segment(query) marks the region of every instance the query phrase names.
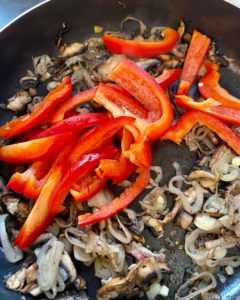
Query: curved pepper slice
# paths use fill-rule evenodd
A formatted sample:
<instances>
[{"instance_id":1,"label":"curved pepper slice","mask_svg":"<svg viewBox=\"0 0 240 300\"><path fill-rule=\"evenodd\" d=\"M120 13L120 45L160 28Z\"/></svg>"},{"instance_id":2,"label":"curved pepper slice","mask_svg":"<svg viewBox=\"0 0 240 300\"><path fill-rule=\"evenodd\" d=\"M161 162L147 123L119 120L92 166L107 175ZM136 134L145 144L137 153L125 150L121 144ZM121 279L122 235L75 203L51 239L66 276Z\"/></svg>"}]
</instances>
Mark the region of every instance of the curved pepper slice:
<instances>
[{"instance_id":1,"label":"curved pepper slice","mask_svg":"<svg viewBox=\"0 0 240 300\"><path fill-rule=\"evenodd\" d=\"M0 160L2 160L11 163L26 163L38 161L42 160L47 159L52 156L60 150L67 141L71 135L71 133L65 133L56 136L44 138L42 139L30 141L22 143L5 146L0 148Z\"/></svg>"},{"instance_id":2,"label":"curved pepper slice","mask_svg":"<svg viewBox=\"0 0 240 300\"><path fill-rule=\"evenodd\" d=\"M142 169L140 168L139 172L139 176L135 182L120 195L121 196L114 199L114 200L107 205L102 207L102 208L95 213L93 214L88 214L80 215L78 218L78 225L81 227L98 222L104 219L106 219L110 217L121 210L129 205L144 189L147 185L150 179L150 171L146 169Z\"/></svg>"},{"instance_id":3,"label":"curved pepper slice","mask_svg":"<svg viewBox=\"0 0 240 300\"><path fill-rule=\"evenodd\" d=\"M30 139L32 140L39 139L47 137L53 136L67 132L79 132L88 127L93 126L100 125L105 123L109 120L108 116L103 114L97 113L87 113L89 114L85 114L72 117L69 118L52 126L44 131L35 136Z\"/></svg>"},{"instance_id":4,"label":"curved pepper slice","mask_svg":"<svg viewBox=\"0 0 240 300\"><path fill-rule=\"evenodd\" d=\"M81 141L73 150L70 156L69 157L67 164L71 165L75 163L86 153L92 150L92 149L96 149L105 145L106 141L110 138L121 128L126 125L131 125L134 123L135 119L131 117L120 117L109 121L95 129L95 130Z\"/></svg>"},{"instance_id":5,"label":"curved pepper slice","mask_svg":"<svg viewBox=\"0 0 240 300\"><path fill-rule=\"evenodd\" d=\"M113 157L117 150L113 145L109 145L100 149L84 155L73 165L67 169L66 173L54 190L51 197L49 204L49 208L52 214L54 215L58 213L63 210L62 203L63 203L73 184L78 178L85 175L91 167L95 166L99 164L101 159Z\"/></svg>"},{"instance_id":6,"label":"curved pepper slice","mask_svg":"<svg viewBox=\"0 0 240 300\"><path fill-rule=\"evenodd\" d=\"M173 112L171 104L169 99L164 91L149 74L133 63L125 59L124 59L112 70L108 76L109 79L118 83L128 91L149 110L149 115L148 120L155 119L157 115L160 119L149 125L144 128L146 129L140 128L136 125L139 129L139 130L143 131L149 141L155 141L166 133L171 126L173 118Z\"/></svg>"},{"instance_id":7,"label":"curved pepper slice","mask_svg":"<svg viewBox=\"0 0 240 300\"><path fill-rule=\"evenodd\" d=\"M25 196L31 199L37 199L39 196L49 178L57 165L65 165L65 163L70 154L74 148L77 144L78 140L78 136L76 132L74 132L69 139L65 145L61 150L60 152L56 154L54 158L51 166L50 169L45 172L44 176L38 178L35 174L31 174L28 178L24 186L24 188L23 192Z\"/></svg>"},{"instance_id":8,"label":"curved pepper slice","mask_svg":"<svg viewBox=\"0 0 240 300\"><path fill-rule=\"evenodd\" d=\"M191 41L184 63L183 70L180 82L179 88L177 94L180 95L187 95L202 65L208 50L211 40L197 31L195 30L194 30Z\"/></svg>"},{"instance_id":9,"label":"curved pepper slice","mask_svg":"<svg viewBox=\"0 0 240 300\"><path fill-rule=\"evenodd\" d=\"M224 89L220 86L218 82L220 78L221 74L215 71L216 70L211 70L199 80L198 88L202 96L206 99L211 98L219 102L223 105L227 107L240 110L240 99L237 98L231 95Z\"/></svg>"},{"instance_id":10,"label":"curved pepper slice","mask_svg":"<svg viewBox=\"0 0 240 300\"><path fill-rule=\"evenodd\" d=\"M163 73L159 76L155 78L155 81L165 90L171 85L180 77L182 73L182 69L172 70L168 70L164 69Z\"/></svg>"},{"instance_id":11,"label":"curved pepper slice","mask_svg":"<svg viewBox=\"0 0 240 300\"><path fill-rule=\"evenodd\" d=\"M204 62L204 65L208 72L209 71L213 70L218 71L219 70L219 66L220 65L209 62Z\"/></svg>"},{"instance_id":12,"label":"curved pepper slice","mask_svg":"<svg viewBox=\"0 0 240 300\"><path fill-rule=\"evenodd\" d=\"M88 200L94 196L104 187L107 182L108 179L100 169L98 168L95 175L93 176L89 176L82 180L82 181L78 186L78 190L72 189L71 188L70 192L74 199L78 202L83 202Z\"/></svg>"},{"instance_id":13,"label":"curved pepper slice","mask_svg":"<svg viewBox=\"0 0 240 300\"><path fill-rule=\"evenodd\" d=\"M222 106L221 103L218 102L210 98L203 102L199 103L200 102L195 102L193 99L186 96L175 96L176 101L177 105L181 107L186 110L198 110L206 112L220 119L229 124L231 124L240 125L240 110L238 110Z\"/></svg>"},{"instance_id":14,"label":"curved pepper slice","mask_svg":"<svg viewBox=\"0 0 240 300\"><path fill-rule=\"evenodd\" d=\"M171 50L176 44L178 40L178 32L170 28L165 28L165 37L162 41L154 42L146 42L148 41L140 42L132 40L126 40L114 37L109 35L105 33L103 37L104 42L109 51L115 54L124 54L129 57L134 58L148 58L155 57L161 54L163 54Z\"/></svg>"},{"instance_id":15,"label":"curved pepper slice","mask_svg":"<svg viewBox=\"0 0 240 300\"><path fill-rule=\"evenodd\" d=\"M181 116L181 117L177 122L167 133L162 139L163 140L169 139L173 141L179 145L182 139L192 128L195 124L199 123L205 125L218 134L221 139L228 143L229 146L232 147L240 156L240 138L225 124L219 119L208 114L204 112L198 111L189 111Z\"/></svg>"},{"instance_id":16,"label":"curved pepper slice","mask_svg":"<svg viewBox=\"0 0 240 300\"><path fill-rule=\"evenodd\" d=\"M40 124L46 117L52 113L56 106L63 102L72 94L72 89L71 80L69 76L62 80L62 84L48 94L46 98L38 105L32 110L31 114L28 114L21 117L8 123L0 128L0 138L8 138L13 137L20 134L28 131L34 127Z\"/></svg>"},{"instance_id":17,"label":"curved pepper slice","mask_svg":"<svg viewBox=\"0 0 240 300\"><path fill-rule=\"evenodd\" d=\"M28 141L34 136L44 131L46 129L44 129L40 127L37 127L33 128L33 129L29 131L20 138L17 143L21 143L27 141Z\"/></svg>"},{"instance_id":18,"label":"curved pepper slice","mask_svg":"<svg viewBox=\"0 0 240 300\"><path fill-rule=\"evenodd\" d=\"M35 162L23 173L19 173L17 172L13 174L6 187L6 189L12 188L15 192L19 193L23 193L24 189L24 187L28 179L31 175L34 175L36 179L41 179L48 171L52 163L52 158L48 158L50 159L43 161Z\"/></svg>"},{"instance_id":19,"label":"curved pepper slice","mask_svg":"<svg viewBox=\"0 0 240 300\"><path fill-rule=\"evenodd\" d=\"M50 212L48 202L54 188L61 178L66 168L62 165L63 166L56 166L55 170L52 173L42 191L36 203L30 213L28 217L17 236L14 243L14 247L18 245L19 250L29 246L32 243L45 231L52 221L54 217Z\"/></svg>"},{"instance_id":20,"label":"curved pepper slice","mask_svg":"<svg viewBox=\"0 0 240 300\"><path fill-rule=\"evenodd\" d=\"M118 160L111 160L107 159L105 160L101 160L100 164L100 168L104 173L106 177L111 179L114 180L118 180L122 181L126 179L127 178L126 176L128 172L129 168L131 168L132 163L130 162L129 158L125 157L124 152L129 150L131 145L135 142L133 137L131 133L125 127L123 130L123 137L121 143L122 152Z\"/></svg>"}]
</instances>

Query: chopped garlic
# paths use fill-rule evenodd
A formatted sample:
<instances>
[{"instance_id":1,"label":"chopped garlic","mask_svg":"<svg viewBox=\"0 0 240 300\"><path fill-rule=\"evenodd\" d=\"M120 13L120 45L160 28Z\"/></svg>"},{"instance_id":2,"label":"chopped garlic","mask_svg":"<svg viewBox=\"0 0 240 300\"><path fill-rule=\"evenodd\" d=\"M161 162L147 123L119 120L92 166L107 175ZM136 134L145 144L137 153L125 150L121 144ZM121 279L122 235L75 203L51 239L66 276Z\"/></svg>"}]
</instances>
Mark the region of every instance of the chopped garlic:
<instances>
[{"instance_id":1,"label":"chopped garlic","mask_svg":"<svg viewBox=\"0 0 240 300\"><path fill-rule=\"evenodd\" d=\"M218 249L214 251L214 253L213 258L216 259L221 259L225 257L227 253L227 249L225 248L221 248L223 249Z\"/></svg>"},{"instance_id":2,"label":"chopped garlic","mask_svg":"<svg viewBox=\"0 0 240 300\"><path fill-rule=\"evenodd\" d=\"M154 300L155 298L159 293L161 289L161 285L158 283L154 283L150 285L149 289L146 293L149 300Z\"/></svg>"},{"instance_id":3,"label":"chopped garlic","mask_svg":"<svg viewBox=\"0 0 240 300\"><path fill-rule=\"evenodd\" d=\"M234 274L234 270L232 266L228 265L229 266L225 267L225 270L228 275L233 275Z\"/></svg>"},{"instance_id":4,"label":"chopped garlic","mask_svg":"<svg viewBox=\"0 0 240 300\"><path fill-rule=\"evenodd\" d=\"M158 293L164 297L167 297L169 292L169 288L167 286L163 285L161 288L160 292Z\"/></svg>"},{"instance_id":5,"label":"chopped garlic","mask_svg":"<svg viewBox=\"0 0 240 300\"><path fill-rule=\"evenodd\" d=\"M160 195L157 199L157 203L162 204L163 206L164 202L164 198L161 196Z\"/></svg>"},{"instance_id":6,"label":"chopped garlic","mask_svg":"<svg viewBox=\"0 0 240 300\"><path fill-rule=\"evenodd\" d=\"M233 158L232 161L232 165L239 167L240 165L240 156L237 156Z\"/></svg>"},{"instance_id":7,"label":"chopped garlic","mask_svg":"<svg viewBox=\"0 0 240 300\"><path fill-rule=\"evenodd\" d=\"M217 219L214 218L209 216L210 215L203 214L201 215L197 215L194 220L194 224L199 228L205 230L211 230L215 228Z\"/></svg>"},{"instance_id":8,"label":"chopped garlic","mask_svg":"<svg viewBox=\"0 0 240 300\"><path fill-rule=\"evenodd\" d=\"M128 270L130 270L136 266L136 264L131 264L128 268Z\"/></svg>"}]
</instances>

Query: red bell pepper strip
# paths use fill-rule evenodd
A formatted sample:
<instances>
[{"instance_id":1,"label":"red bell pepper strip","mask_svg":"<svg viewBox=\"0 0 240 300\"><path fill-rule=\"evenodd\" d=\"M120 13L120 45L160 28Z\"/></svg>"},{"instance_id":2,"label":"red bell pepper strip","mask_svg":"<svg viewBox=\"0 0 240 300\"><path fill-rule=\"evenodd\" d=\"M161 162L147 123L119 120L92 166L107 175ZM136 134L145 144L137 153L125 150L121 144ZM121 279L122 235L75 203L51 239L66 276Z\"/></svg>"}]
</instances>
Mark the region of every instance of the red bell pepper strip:
<instances>
[{"instance_id":1,"label":"red bell pepper strip","mask_svg":"<svg viewBox=\"0 0 240 300\"><path fill-rule=\"evenodd\" d=\"M54 215L58 213L63 210L62 203L63 203L73 184L80 176L84 176L88 171L90 167L97 166L100 162L100 160L106 158L113 157L117 150L113 145L110 145L94 151L88 154L83 155L78 161L67 170L65 175L57 185L52 194L50 199L49 206L50 212Z\"/></svg>"},{"instance_id":2,"label":"red bell pepper strip","mask_svg":"<svg viewBox=\"0 0 240 300\"><path fill-rule=\"evenodd\" d=\"M183 69L172 70L168 70L164 69L163 73L154 80L165 90L176 81L181 76L182 70Z\"/></svg>"},{"instance_id":3,"label":"red bell pepper strip","mask_svg":"<svg viewBox=\"0 0 240 300\"><path fill-rule=\"evenodd\" d=\"M72 92L72 88L71 81L70 77L67 77L62 80L62 84L48 94L46 98L38 105L32 110L31 114L28 114L21 117L8 123L0 128L0 138L9 138L26 132L40 124L46 117L52 113L56 106L63 102L70 96Z\"/></svg>"},{"instance_id":4,"label":"red bell pepper strip","mask_svg":"<svg viewBox=\"0 0 240 300\"><path fill-rule=\"evenodd\" d=\"M220 86L218 82L220 78L221 74L213 70L211 70L199 80L198 87L199 90L202 96L206 99L211 98L219 102L224 106L231 108L240 110L240 99L237 98L231 95L224 89Z\"/></svg>"},{"instance_id":5,"label":"red bell pepper strip","mask_svg":"<svg viewBox=\"0 0 240 300\"><path fill-rule=\"evenodd\" d=\"M104 187L107 182L108 179L100 169L99 169L97 170L96 171L96 175L87 177L82 181L80 185L78 185L78 190L70 189L70 192L74 199L78 202L83 202L88 200L94 196Z\"/></svg>"},{"instance_id":6,"label":"red bell pepper strip","mask_svg":"<svg viewBox=\"0 0 240 300\"><path fill-rule=\"evenodd\" d=\"M19 139L17 143L21 143L27 141L28 141L34 136L44 131L46 129L44 129L40 127L36 127L32 129L25 134Z\"/></svg>"},{"instance_id":7,"label":"red bell pepper strip","mask_svg":"<svg viewBox=\"0 0 240 300\"><path fill-rule=\"evenodd\" d=\"M178 40L178 32L170 28L165 28L165 37L162 41L154 42L146 42L148 41L140 42L132 40L126 40L111 36L105 33L103 37L104 42L109 51L115 54L124 54L129 57L134 58L150 58L155 57L161 54L163 54L171 50L176 44Z\"/></svg>"},{"instance_id":8,"label":"red bell pepper strip","mask_svg":"<svg viewBox=\"0 0 240 300\"><path fill-rule=\"evenodd\" d=\"M131 117L120 117L109 121L102 125L97 128L77 145L74 149L69 157L67 164L71 165L75 163L86 153L92 150L93 149L97 149L105 145L106 141L114 135L118 130L124 126L128 125L132 125L134 123L135 119Z\"/></svg>"},{"instance_id":9,"label":"red bell pepper strip","mask_svg":"<svg viewBox=\"0 0 240 300\"><path fill-rule=\"evenodd\" d=\"M65 117L65 113L71 110L81 103L84 103L93 99L97 88L95 88L85 91L73 96L66 101L57 108L53 113L51 119L51 124L53 124L53 125L59 122L63 121L64 117Z\"/></svg>"},{"instance_id":10,"label":"red bell pepper strip","mask_svg":"<svg viewBox=\"0 0 240 300\"><path fill-rule=\"evenodd\" d=\"M25 184L23 192L25 196L31 199L37 199L39 196L49 178L57 165L65 165L65 163L70 154L78 142L78 136L76 132L74 132L69 139L66 144L61 150L60 152L56 154L53 160L53 162L50 169L45 172L44 176L40 177L39 181L36 175L35 177L35 174L31 174L28 178Z\"/></svg>"},{"instance_id":11,"label":"red bell pepper strip","mask_svg":"<svg viewBox=\"0 0 240 300\"><path fill-rule=\"evenodd\" d=\"M189 111L181 116L181 117L177 122L166 134L162 139L163 140L169 139L173 141L179 145L182 139L192 128L195 124L199 123L205 125L218 134L220 138L226 142L231 147L240 155L240 138L225 124L219 119L204 112L198 111Z\"/></svg>"},{"instance_id":12,"label":"red bell pepper strip","mask_svg":"<svg viewBox=\"0 0 240 300\"><path fill-rule=\"evenodd\" d=\"M219 70L219 66L220 65L209 62L204 62L204 65L208 72L209 71L213 70L218 71Z\"/></svg>"},{"instance_id":13,"label":"red bell pepper strip","mask_svg":"<svg viewBox=\"0 0 240 300\"><path fill-rule=\"evenodd\" d=\"M146 169L142 169L140 168L139 172L139 176L135 182L120 195L121 196L114 199L114 200L107 205L102 207L102 208L95 213L93 214L89 214L80 215L78 218L78 225L81 227L98 222L104 219L106 219L110 217L129 205L144 189L147 185L150 179L150 171Z\"/></svg>"},{"instance_id":14,"label":"red bell pepper strip","mask_svg":"<svg viewBox=\"0 0 240 300\"><path fill-rule=\"evenodd\" d=\"M211 40L197 31L195 30L194 30L189 48L184 62L183 70L182 74L178 91L177 95L187 95L200 69L202 65L208 50Z\"/></svg>"},{"instance_id":15,"label":"red bell pepper strip","mask_svg":"<svg viewBox=\"0 0 240 300\"><path fill-rule=\"evenodd\" d=\"M149 125L145 127L144 133L149 141L155 141L166 133L171 126L173 118L173 112L171 104L169 99L164 91L149 74L133 63L125 59L124 59L112 70L108 76L109 79L118 83L127 90L150 111L149 114L148 120L155 119L157 115L160 119ZM136 125L139 129L143 131L141 128ZM97 92L95 96L99 93Z\"/></svg>"},{"instance_id":16,"label":"red bell pepper strip","mask_svg":"<svg viewBox=\"0 0 240 300\"><path fill-rule=\"evenodd\" d=\"M6 189L12 188L15 192L19 193L23 193L25 184L26 184L28 178L32 175L34 175L36 179L41 179L48 171L52 163L52 158L49 159L44 161L35 162L23 173L19 173L17 172L13 174L6 187Z\"/></svg>"},{"instance_id":17,"label":"red bell pepper strip","mask_svg":"<svg viewBox=\"0 0 240 300\"><path fill-rule=\"evenodd\" d=\"M186 110L198 110L206 112L220 119L229 124L231 124L240 125L240 110L229 108L223 106L218 102L212 99L211 98L203 102L199 103L200 102L195 102L193 99L186 96L175 96L176 101L177 105L181 107Z\"/></svg>"},{"instance_id":18,"label":"red bell pepper strip","mask_svg":"<svg viewBox=\"0 0 240 300\"><path fill-rule=\"evenodd\" d=\"M54 188L61 178L66 168L62 165L60 166L56 166L55 170L52 173L42 191L35 205L34 206L16 238L13 246L18 246L19 250L29 246L31 244L45 231L52 221L54 217L49 210L48 202Z\"/></svg>"},{"instance_id":19,"label":"red bell pepper strip","mask_svg":"<svg viewBox=\"0 0 240 300\"><path fill-rule=\"evenodd\" d=\"M118 160L111 160L109 159L101 160L100 164L100 168L104 173L106 177L111 179L114 180L119 180L123 181L128 177L125 177L128 172L129 168L130 168L132 163L130 162L129 158L125 157L124 152L130 149L131 144L135 142L133 137L131 133L125 128L123 130L123 137L121 143L122 152Z\"/></svg>"},{"instance_id":20,"label":"red bell pepper strip","mask_svg":"<svg viewBox=\"0 0 240 300\"><path fill-rule=\"evenodd\" d=\"M30 141L22 143L5 146L0 148L0 160L2 160L11 163L26 163L38 161L47 159L52 156L60 150L70 137L71 133L65 133L56 136L44 138L42 139Z\"/></svg>"},{"instance_id":21,"label":"red bell pepper strip","mask_svg":"<svg viewBox=\"0 0 240 300\"><path fill-rule=\"evenodd\" d=\"M107 115L102 114L98 113L87 113L89 114L85 114L72 117L69 118L56 124L35 136L30 139L32 140L39 139L47 137L53 136L67 132L79 132L88 127L99 125L106 123L109 119Z\"/></svg>"}]
</instances>

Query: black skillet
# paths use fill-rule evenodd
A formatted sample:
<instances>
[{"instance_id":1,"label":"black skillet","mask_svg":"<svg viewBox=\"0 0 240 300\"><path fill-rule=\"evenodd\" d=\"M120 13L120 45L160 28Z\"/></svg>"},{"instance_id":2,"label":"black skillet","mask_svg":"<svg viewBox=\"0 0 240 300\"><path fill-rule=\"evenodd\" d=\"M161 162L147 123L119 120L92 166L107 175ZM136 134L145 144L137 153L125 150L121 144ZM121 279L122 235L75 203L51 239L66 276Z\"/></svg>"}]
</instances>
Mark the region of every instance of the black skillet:
<instances>
[{"instance_id":1,"label":"black skillet","mask_svg":"<svg viewBox=\"0 0 240 300\"><path fill-rule=\"evenodd\" d=\"M19 79L25 76L27 69L32 68L32 55L37 56L48 53L53 55L57 50L53 41L63 22L68 22L72 26L67 36L67 42L82 42L91 37L97 35L93 33L93 25L101 26L106 30L118 30L120 22L128 15L141 19L149 28L156 26L165 26L177 28L180 20L184 20L187 26L187 32L191 32L196 29L207 35L219 44L221 50L226 52L227 56L237 60L227 68L221 70L222 76L220 84L236 97L240 98L240 10L233 6L221 0L101 0L90 0L86 1L76 0L52 0L34 9L14 22L0 33L0 80L1 102L6 103L6 99L10 98L19 88ZM177 276L169 278L167 284L171 287L168 299L174 299L174 290L180 285L185 269L190 266L190 262L183 251L169 248L169 244L164 239L168 237L173 240L177 240L183 244L184 232L176 227L173 223L165 227L165 236L159 240L154 239L146 230L145 234L146 245L150 245L153 250L159 249L163 246L168 248L168 258ZM171 142L159 142L152 144L153 164L162 166L164 171L164 177L161 184L165 184L175 173L170 164L176 160L182 165L186 166L186 173L189 172L196 158L194 154L189 152L185 145L177 146ZM228 277L224 285L218 281L218 290L221 294L223 300L234 300L240 293L240 270L235 270L234 276ZM18 267L7 262L1 248L0 255L0 300L9 299L13 300L22 299L18 293L6 290L2 277ZM101 287L100 280L95 277L93 267L89 268L77 262L76 266L79 274L86 278L88 285L88 294L91 299L95 298L96 291ZM5 124L13 115L9 112L0 110L0 125ZM39 95L46 95L46 90L44 86L39 86ZM176 234L173 238L170 233L176 229ZM148 192L144 191L139 198L140 199ZM115 189L115 194L120 193L120 189ZM169 206L171 207L172 199L169 199ZM137 199L133 207L137 207ZM28 295L26 299L32 299Z\"/></svg>"}]
</instances>

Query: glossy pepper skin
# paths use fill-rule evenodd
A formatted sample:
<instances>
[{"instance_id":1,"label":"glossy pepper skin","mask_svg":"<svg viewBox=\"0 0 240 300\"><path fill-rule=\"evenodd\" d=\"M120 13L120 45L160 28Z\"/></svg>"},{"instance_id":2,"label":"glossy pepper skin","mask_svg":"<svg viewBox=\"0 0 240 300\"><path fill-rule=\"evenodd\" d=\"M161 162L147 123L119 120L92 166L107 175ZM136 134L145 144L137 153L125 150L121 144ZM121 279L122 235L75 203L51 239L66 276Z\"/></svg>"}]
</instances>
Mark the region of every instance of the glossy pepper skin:
<instances>
[{"instance_id":1,"label":"glossy pepper skin","mask_svg":"<svg viewBox=\"0 0 240 300\"><path fill-rule=\"evenodd\" d=\"M54 156L50 169L46 171L44 175L40 179L35 176L35 174L31 174L26 181L25 185L24 186L23 192L25 196L31 199L37 199L41 193L43 189L49 178L54 171L56 166L59 165L64 165L70 154L78 142L78 136L76 132L72 132L71 136L65 145L61 150L61 151Z\"/></svg>"},{"instance_id":2,"label":"glossy pepper skin","mask_svg":"<svg viewBox=\"0 0 240 300\"><path fill-rule=\"evenodd\" d=\"M89 114L85 114L71 117L54 125L42 132L32 137L31 140L34 140L43 138L53 136L67 132L80 132L88 127L94 126L101 125L109 121L109 119L107 115L98 113L87 113Z\"/></svg>"},{"instance_id":3,"label":"glossy pepper skin","mask_svg":"<svg viewBox=\"0 0 240 300\"><path fill-rule=\"evenodd\" d=\"M177 94L180 95L187 95L200 69L203 63L204 59L206 55L211 42L211 40L197 31L195 30L194 30L191 41L184 63L183 70L180 81L179 88Z\"/></svg>"},{"instance_id":4,"label":"glossy pepper skin","mask_svg":"<svg viewBox=\"0 0 240 300\"><path fill-rule=\"evenodd\" d=\"M215 71L216 70L211 70L199 80L198 87L199 90L202 96L206 99L211 98L221 103L223 106L235 109L240 110L240 99L237 98L231 95L224 89L220 86L218 82L220 78L221 74Z\"/></svg>"},{"instance_id":5,"label":"glossy pepper skin","mask_svg":"<svg viewBox=\"0 0 240 300\"><path fill-rule=\"evenodd\" d=\"M23 163L36 162L42 160L48 159L56 153L60 151L60 150L67 141L71 135L71 133L66 133L55 136L41 139L5 146L0 148L0 160L15 164L19 163Z\"/></svg>"},{"instance_id":6,"label":"glossy pepper skin","mask_svg":"<svg viewBox=\"0 0 240 300\"><path fill-rule=\"evenodd\" d=\"M103 37L103 40L108 50L114 54L124 54L129 57L134 58L148 58L155 57L161 54L163 54L171 50L176 44L178 40L178 32L170 28L165 28L165 37L162 41L154 42L140 42L132 40L126 40L114 37L109 35L105 33Z\"/></svg>"},{"instance_id":7,"label":"glossy pepper skin","mask_svg":"<svg viewBox=\"0 0 240 300\"><path fill-rule=\"evenodd\" d=\"M34 136L44 131L46 129L44 129L40 127L36 127L32 129L25 134L19 139L17 143L25 142L28 141Z\"/></svg>"},{"instance_id":8,"label":"glossy pepper skin","mask_svg":"<svg viewBox=\"0 0 240 300\"><path fill-rule=\"evenodd\" d=\"M136 125L140 131L142 131L149 141L155 141L166 133L171 126L173 118L173 112L171 104L169 99L164 91L149 74L133 63L125 59L124 59L112 70L108 76L109 79L116 82L127 90L140 102L149 110L149 114L148 119L151 123L151 119L161 118L148 125L144 124L145 128L141 128Z\"/></svg>"},{"instance_id":9,"label":"glossy pepper skin","mask_svg":"<svg viewBox=\"0 0 240 300\"><path fill-rule=\"evenodd\" d=\"M101 159L113 157L117 151L117 150L113 145L109 145L97 150L91 152L91 153L83 155L75 164L68 168L65 174L59 183L58 183L53 192L50 199L49 206L50 212L54 215L62 211L65 208L61 206L75 181L80 177L85 175L91 167L97 166L100 162Z\"/></svg>"},{"instance_id":10,"label":"glossy pepper skin","mask_svg":"<svg viewBox=\"0 0 240 300\"><path fill-rule=\"evenodd\" d=\"M195 124L199 123L208 127L213 131L217 133L222 140L223 140L231 147L240 155L240 139L227 125L217 118L208 114L204 112L198 111L189 111L181 116L177 123L172 127L162 139L163 140L169 139L173 141L179 145L182 139L192 128Z\"/></svg>"},{"instance_id":11,"label":"glossy pepper skin","mask_svg":"<svg viewBox=\"0 0 240 300\"><path fill-rule=\"evenodd\" d=\"M155 78L155 81L165 90L176 81L178 80L182 73L182 69L172 70L168 70L164 69L163 73L159 76Z\"/></svg>"},{"instance_id":12,"label":"glossy pepper skin","mask_svg":"<svg viewBox=\"0 0 240 300\"><path fill-rule=\"evenodd\" d=\"M0 138L8 138L16 136L22 133L24 133L37 126L49 115L52 113L56 106L63 102L72 94L72 89L71 80L69 76L62 80L62 83L55 89L49 93L43 101L32 110L31 114L24 115L16 120L11 121L5 125L0 128Z\"/></svg>"},{"instance_id":13,"label":"glossy pepper skin","mask_svg":"<svg viewBox=\"0 0 240 300\"><path fill-rule=\"evenodd\" d=\"M121 210L129 205L144 189L148 183L150 179L150 171L146 169L141 169L141 167L139 171L139 176L135 182L120 195L121 196L114 199L114 200L107 205L102 207L102 208L95 213L93 214L89 214L89 213L82 215L79 216L78 221L78 225L81 227L101 221L110 217Z\"/></svg>"},{"instance_id":14,"label":"glossy pepper skin","mask_svg":"<svg viewBox=\"0 0 240 300\"><path fill-rule=\"evenodd\" d=\"M212 99L211 98L203 102L195 102L193 99L186 96L175 96L176 104L186 110L198 110L203 111L220 119L226 123L231 124L240 125L240 110L238 110L226 107L222 105L218 102Z\"/></svg>"}]
</instances>

